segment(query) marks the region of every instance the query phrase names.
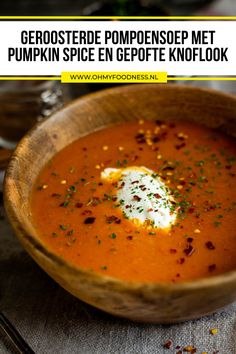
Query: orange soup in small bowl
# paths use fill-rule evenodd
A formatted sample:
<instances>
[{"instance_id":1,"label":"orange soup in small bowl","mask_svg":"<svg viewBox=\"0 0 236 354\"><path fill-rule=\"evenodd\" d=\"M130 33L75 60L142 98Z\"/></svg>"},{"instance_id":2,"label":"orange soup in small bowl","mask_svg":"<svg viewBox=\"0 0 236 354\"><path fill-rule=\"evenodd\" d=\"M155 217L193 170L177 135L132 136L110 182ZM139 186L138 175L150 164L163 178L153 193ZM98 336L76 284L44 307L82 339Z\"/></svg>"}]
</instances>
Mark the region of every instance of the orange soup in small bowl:
<instances>
[{"instance_id":1,"label":"orange soup in small bowl","mask_svg":"<svg viewBox=\"0 0 236 354\"><path fill-rule=\"evenodd\" d=\"M76 141L55 155L40 173L32 191L31 205L34 222L38 229L41 237L48 247L62 257L85 269L130 281L147 282L166 282L173 283L216 275L236 268L236 234L235 230L236 208L236 191L234 187L236 178L236 141L223 133L189 122L166 122L158 120L152 122L141 119L139 121L119 124L88 135Z\"/></svg>"},{"instance_id":2,"label":"orange soup in small bowl","mask_svg":"<svg viewBox=\"0 0 236 354\"><path fill-rule=\"evenodd\" d=\"M236 234L234 225L236 214L236 142L234 137L236 132L236 99L231 96L184 86L134 85L105 91L82 98L39 125L28 134L19 145L10 163L5 182L5 204L10 219L24 247L47 272L66 289L79 298L110 313L140 321L170 323L198 317L211 312L236 299Z\"/></svg>"}]
</instances>

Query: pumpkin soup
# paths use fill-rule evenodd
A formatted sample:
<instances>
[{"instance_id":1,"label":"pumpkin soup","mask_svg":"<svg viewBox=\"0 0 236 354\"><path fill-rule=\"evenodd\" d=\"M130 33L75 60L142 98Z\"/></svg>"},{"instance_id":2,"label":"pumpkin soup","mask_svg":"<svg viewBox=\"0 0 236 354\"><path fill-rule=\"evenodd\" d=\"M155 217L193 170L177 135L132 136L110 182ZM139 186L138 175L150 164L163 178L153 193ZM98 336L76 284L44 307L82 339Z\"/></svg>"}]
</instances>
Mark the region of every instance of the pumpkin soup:
<instances>
[{"instance_id":1,"label":"pumpkin soup","mask_svg":"<svg viewBox=\"0 0 236 354\"><path fill-rule=\"evenodd\" d=\"M40 173L33 189L31 205L33 220L39 235L48 248L70 262L86 269L129 281L150 282L181 282L216 275L236 268L236 232L234 223L236 218L236 144L234 139L217 131L189 122L153 122L141 120L137 122L127 122L95 132L76 141L59 152Z\"/></svg>"}]
</instances>

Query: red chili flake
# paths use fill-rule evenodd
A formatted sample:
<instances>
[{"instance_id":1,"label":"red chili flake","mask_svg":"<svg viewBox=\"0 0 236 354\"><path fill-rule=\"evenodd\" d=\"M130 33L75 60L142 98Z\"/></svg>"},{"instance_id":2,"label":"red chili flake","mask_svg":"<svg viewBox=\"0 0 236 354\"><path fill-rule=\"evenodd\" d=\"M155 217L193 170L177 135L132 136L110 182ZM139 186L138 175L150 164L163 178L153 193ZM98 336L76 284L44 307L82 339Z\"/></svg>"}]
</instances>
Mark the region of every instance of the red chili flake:
<instances>
[{"instance_id":1,"label":"red chili flake","mask_svg":"<svg viewBox=\"0 0 236 354\"><path fill-rule=\"evenodd\" d=\"M167 131L165 131L159 136L164 139L167 135Z\"/></svg>"},{"instance_id":2,"label":"red chili flake","mask_svg":"<svg viewBox=\"0 0 236 354\"><path fill-rule=\"evenodd\" d=\"M185 262L185 258L181 258L177 261L179 264L183 264Z\"/></svg>"},{"instance_id":3,"label":"red chili flake","mask_svg":"<svg viewBox=\"0 0 236 354\"><path fill-rule=\"evenodd\" d=\"M138 139L145 137L143 133L140 133L136 135L135 138Z\"/></svg>"},{"instance_id":4,"label":"red chili flake","mask_svg":"<svg viewBox=\"0 0 236 354\"><path fill-rule=\"evenodd\" d=\"M104 194L103 202L104 201L116 201L117 199L117 197L115 196L111 196L107 194Z\"/></svg>"},{"instance_id":5,"label":"red chili flake","mask_svg":"<svg viewBox=\"0 0 236 354\"><path fill-rule=\"evenodd\" d=\"M141 147L139 147L139 151L143 151L143 148Z\"/></svg>"},{"instance_id":6,"label":"red chili flake","mask_svg":"<svg viewBox=\"0 0 236 354\"><path fill-rule=\"evenodd\" d=\"M69 204L70 203L69 200L66 200L66 201L59 204L60 207L62 207L66 208Z\"/></svg>"},{"instance_id":7,"label":"red chili flake","mask_svg":"<svg viewBox=\"0 0 236 354\"><path fill-rule=\"evenodd\" d=\"M90 199L89 203L86 205L96 206L101 203L101 202L100 198L96 197L92 197L94 198Z\"/></svg>"},{"instance_id":8,"label":"red chili flake","mask_svg":"<svg viewBox=\"0 0 236 354\"><path fill-rule=\"evenodd\" d=\"M96 218L94 217L88 217L84 220L84 224L90 224L94 223L94 222Z\"/></svg>"},{"instance_id":9,"label":"red chili flake","mask_svg":"<svg viewBox=\"0 0 236 354\"><path fill-rule=\"evenodd\" d=\"M205 243L206 247L210 250L214 250L215 248L215 247L211 241L209 241Z\"/></svg>"},{"instance_id":10,"label":"red chili flake","mask_svg":"<svg viewBox=\"0 0 236 354\"><path fill-rule=\"evenodd\" d=\"M172 342L173 341L169 340L167 341L163 344L164 349L165 348L166 349L170 349L172 346Z\"/></svg>"},{"instance_id":11,"label":"red chili flake","mask_svg":"<svg viewBox=\"0 0 236 354\"><path fill-rule=\"evenodd\" d=\"M190 174L189 173L188 178L192 179L196 178L196 173L194 172Z\"/></svg>"},{"instance_id":12,"label":"red chili flake","mask_svg":"<svg viewBox=\"0 0 236 354\"><path fill-rule=\"evenodd\" d=\"M185 252L186 256L190 256L194 253L195 249L194 250L193 246L189 245L188 246L185 250L184 248L184 254Z\"/></svg>"},{"instance_id":13,"label":"red chili flake","mask_svg":"<svg viewBox=\"0 0 236 354\"><path fill-rule=\"evenodd\" d=\"M133 238L133 236L129 235L128 237L127 235L127 240L132 240Z\"/></svg>"},{"instance_id":14,"label":"red chili flake","mask_svg":"<svg viewBox=\"0 0 236 354\"><path fill-rule=\"evenodd\" d=\"M178 273L177 272L176 277L180 277L180 274Z\"/></svg>"},{"instance_id":15,"label":"red chili flake","mask_svg":"<svg viewBox=\"0 0 236 354\"><path fill-rule=\"evenodd\" d=\"M156 120L155 122L156 126L157 124L158 126L163 124L163 121L159 120Z\"/></svg>"},{"instance_id":16,"label":"red chili flake","mask_svg":"<svg viewBox=\"0 0 236 354\"><path fill-rule=\"evenodd\" d=\"M153 211L153 208L150 208L146 211L151 212Z\"/></svg>"},{"instance_id":17,"label":"red chili flake","mask_svg":"<svg viewBox=\"0 0 236 354\"><path fill-rule=\"evenodd\" d=\"M175 249L170 249L170 253L173 254L174 254L178 251Z\"/></svg>"},{"instance_id":18,"label":"red chili flake","mask_svg":"<svg viewBox=\"0 0 236 354\"><path fill-rule=\"evenodd\" d=\"M184 181L179 181L179 184L183 186L186 185L186 181L182 180Z\"/></svg>"},{"instance_id":19,"label":"red chili flake","mask_svg":"<svg viewBox=\"0 0 236 354\"><path fill-rule=\"evenodd\" d=\"M183 143L176 145L175 146L176 149L178 150L186 146L186 143L183 142Z\"/></svg>"},{"instance_id":20,"label":"red chili flake","mask_svg":"<svg viewBox=\"0 0 236 354\"><path fill-rule=\"evenodd\" d=\"M134 156L133 155L130 159L130 161L134 162L135 161L140 157L137 155Z\"/></svg>"},{"instance_id":21,"label":"red chili flake","mask_svg":"<svg viewBox=\"0 0 236 354\"><path fill-rule=\"evenodd\" d=\"M175 211L178 212L183 210L183 208L179 206L177 207L176 207Z\"/></svg>"},{"instance_id":22,"label":"red chili flake","mask_svg":"<svg viewBox=\"0 0 236 354\"><path fill-rule=\"evenodd\" d=\"M139 202L141 199L138 195L134 195L133 197L133 201L134 200Z\"/></svg>"},{"instance_id":23,"label":"red chili flake","mask_svg":"<svg viewBox=\"0 0 236 354\"><path fill-rule=\"evenodd\" d=\"M209 273L210 272L211 272L215 270L216 268L216 264L212 264L208 266Z\"/></svg>"},{"instance_id":24,"label":"red chili flake","mask_svg":"<svg viewBox=\"0 0 236 354\"><path fill-rule=\"evenodd\" d=\"M225 168L227 169L231 169L233 167L230 165L226 165Z\"/></svg>"},{"instance_id":25,"label":"red chili flake","mask_svg":"<svg viewBox=\"0 0 236 354\"><path fill-rule=\"evenodd\" d=\"M104 161L104 165L108 165L113 161L111 159L109 160Z\"/></svg>"},{"instance_id":26,"label":"red chili flake","mask_svg":"<svg viewBox=\"0 0 236 354\"><path fill-rule=\"evenodd\" d=\"M174 123L170 123L169 126L171 128L175 128L176 125ZM176 347L176 349L177 349L177 348Z\"/></svg>"},{"instance_id":27,"label":"red chili flake","mask_svg":"<svg viewBox=\"0 0 236 354\"><path fill-rule=\"evenodd\" d=\"M162 171L170 170L174 170L175 168L176 167L172 166L169 165L164 167L163 166Z\"/></svg>"},{"instance_id":28,"label":"red chili flake","mask_svg":"<svg viewBox=\"0 0 236 354\"><path fill-rule=\"evenodd\" d=\"M161 198L160 194L156 193L155 192L154 197L158 199Z\"/></svg>"},{"instance_id":29,"label":"red chili flake","mask_svg":"<svg viewBox=\"0 0 236 354\"><path fill-rule=\"evenodd\" d=\"M103 186L103 183L101 182L98 183L99 186Z\"/></svg>"},{"instance_id":30,"label":"red chili flake","mask_svg":"<svg viewBox=\"0 0 236 354\"><path fill-rule=\"evenodd\" d=\"M61 196L62 195L57 193L53 193L52 192L51 197L60 198Z\"/></svg>"},{"instance_id":31,"label":"red chili flake","mask_svg":"<svg viewBox=\"0 0 236 354\"><path fill-rule=\"evenodd\" d=\"M188 237L187 240L187 242L191 243L191 241L192 243L194 239L190 237Z\"/></svg>"},{"instance_id":32,"label":"red chili flake","mask_svg":"<svg viewBox=\"0 0 236 354\"><path fill-rule=\"evenodd\" d=\"M92 211L87 209L85 210L80 214L83 215L91 215L92 213Z\"/></svg>"},{"instance_id":33,"label":"red chili flake","mask_svg":"<svg viewBox=\"0 0 236 354\"><path fill-rule=\"evenodd\" d=\"M195 208L193 207L189 207L188 211L189 213L193 213L195 210Z\"/></svg>"},{"instance_id":34,"label":"red chili flake","mask_svg":"<svg viewBox=\"0 0 236 354\"><path fill-rule=\"evenodd\" d=\"M158 151L160 149L156 146L152 146L152 150L154 151Z\"/></svg>"},{"instance_id":35,"label":"red chili flake","mask_svg":"<svg viewBox=\"0 0 236 354\"><path fill-rule=\"evenodd\" d=\"M125 186L125 182L124 181L120 184L119 189L121 189Z\"/></svg>"},{"instance_id":36,"label":"red chili flake","mask_svg":"<svg viewBox=\"0 0 236 354\"><path fill-rule=\"evenodd\" d=\"M76 208L81 208L83 205L83 203L77 202L75 205Z\"/></svg>"},{"instance_id":37,"label":"red chili flake","mask_svg":"<svg viewBox=\"0 0 236 354\"><path fill-rule=\"evenodd\" d=\"M156 136L152 138L152 142L155 143L156 143L160 141L160 138Z\"/></svg>"},{"instance_id":38,"label":"red chili flake","mask_svg":"<svg viewBox=\"0 0 236 354\"><path fill-rule=\"evenodd\" d=\"M137 134L135 137L137 143L142 144L146 142L144 134Z\"/></svg>"},{"instance_id":39,"label":"red chili flake","mask_svg":"<svg viewBox=\"0 0 236 354\"><path fill-rule=\"evenodd\" d=\"M113 215L111 216L105 216L106 219L106 223L110 224L112 223L119 224L121 223L121 219L120 219L117 217Z\"/></svg>"},{"instance_id":40,"label":"red chili flake","mask_svg":"<svg viewBox=\"0 0 236 354\"><path fill-rule=\"evenodd\" d=\"M147 188L146 189L145 185L140 185L139 188L143 191L145 191Z\"/></svg>"},{"instance_id":41,"label":"red chili flake","mask_svg":"<svg viewBox=\"0 0 236 354\"><path fill-rule=\"evenodd\" d=\"M125 207L126 209L131 208L131 205L126 205Z\"/></svg>"},{"instance_id":42,"label":"red chili flake","mask_svg":"<svg viewBox=\"0 0 236 354\"><path fill-rule=\"evenodd\" d=\"M87 151L87 148L85 147L82 148L83 151Z\"/></svg>"},{"instance_id":43,"label":"red chili flake","mask_svg":"<svg viewBox=\"0 0 236 354\"><path fill-rule=\"evenodd\" d=\"M207 207L206 206L205 211L212 211L216 209L216 206L214 205L209 205L209 201L205 201L204 203Z\"/></svg>"}]
</instances>

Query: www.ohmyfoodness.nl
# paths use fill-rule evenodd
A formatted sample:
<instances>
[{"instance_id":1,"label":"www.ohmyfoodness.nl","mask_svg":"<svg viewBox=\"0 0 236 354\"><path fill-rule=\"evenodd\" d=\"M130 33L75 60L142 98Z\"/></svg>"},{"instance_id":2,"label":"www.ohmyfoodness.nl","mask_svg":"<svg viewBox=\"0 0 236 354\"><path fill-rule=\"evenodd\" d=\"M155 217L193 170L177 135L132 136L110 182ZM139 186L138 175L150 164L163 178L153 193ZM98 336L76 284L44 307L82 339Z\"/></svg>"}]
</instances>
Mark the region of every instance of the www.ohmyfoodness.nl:
<instances>
[{"instance_id":1,"label":"www.ohmyfoodness.nl","mask_svg":"<svg viewBox=\"0 0 236 354\"><path fill-rule=\"evenodd\" d=\"M71 80L81 80L102 81L107 80L105 81L115 80L119 81L136 80L140 81L141 80L145 81L148 80L153 80L155 81L159 79L159 75L157 74L121 74L117 74L111 73L113 74L71 74L69 75Z\"/></svg>"}]
</instances>

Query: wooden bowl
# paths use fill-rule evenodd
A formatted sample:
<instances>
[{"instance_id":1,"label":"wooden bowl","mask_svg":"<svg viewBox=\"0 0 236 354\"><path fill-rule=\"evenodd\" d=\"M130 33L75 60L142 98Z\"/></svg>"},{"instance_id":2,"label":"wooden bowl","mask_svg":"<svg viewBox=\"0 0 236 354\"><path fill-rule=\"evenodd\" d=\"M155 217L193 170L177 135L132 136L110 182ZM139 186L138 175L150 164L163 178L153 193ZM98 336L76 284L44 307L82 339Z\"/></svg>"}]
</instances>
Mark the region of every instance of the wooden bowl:
<instances>
[{"instance_id":1,"label":"wooden bowl","mask_svg":"<svg viewBox=\"0 0 236 354\"><path fill-rule=\"evenodd\" d=\"M106 90L80 98L45 121L39 124L22 139L11 159L5 178L5 205L9 219L19 239L25 248L37 263L54 279L64 288L80 299L96 307L112 314L143 322L162 323L172 323L195 318L211 313L234 301L236 297L236 270L218 276L177 284L158 284L132 283L84 270L69 263L47 248L39 236L32 222L29 200L33 184L41 168L60 150L78 138L106 126L122 121L138 119L185 120L199 122L210 127L216 127L236 137L236 97L208 90L185 86L171 85L129 85Z\"/></svg>"}]
</instances>

